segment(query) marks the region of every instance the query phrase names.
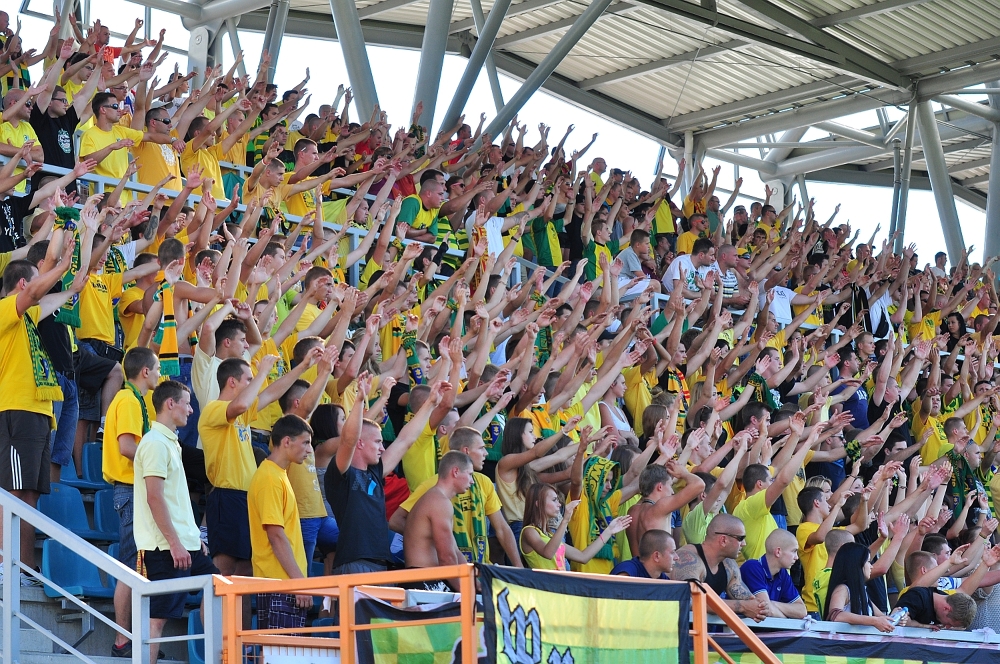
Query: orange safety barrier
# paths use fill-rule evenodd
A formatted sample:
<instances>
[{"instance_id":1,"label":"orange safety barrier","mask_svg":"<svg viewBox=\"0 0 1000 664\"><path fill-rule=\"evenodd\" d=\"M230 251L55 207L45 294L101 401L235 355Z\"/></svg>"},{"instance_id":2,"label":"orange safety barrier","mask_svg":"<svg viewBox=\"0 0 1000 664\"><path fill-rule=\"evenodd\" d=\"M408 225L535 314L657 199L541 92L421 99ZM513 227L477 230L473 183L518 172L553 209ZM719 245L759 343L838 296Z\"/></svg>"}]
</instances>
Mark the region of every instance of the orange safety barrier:
<instances>
[{"instance_id":1,"label":"orange safety barrier","mask_svg":"<svg viewBox=\"0 0 1000 664\"><path fill-rule=\"evenodd\" d=\"M693 620L691 634L694 642L695 664L708 664L708 646L718 653L720 657L729 664L733 664L733 659L708 635L707 613L709 609L715 614L719 616L740 640L744 642L763 664L781 664L780 660L771 651L727 604L710 588L699 583L691 582Z\"/></svg>"},{"instance_id":2,"label":"orange safety barrier","mask_svg":"<svg viewBox=\"0 0 1000 664\"><path fill-rule=\"evenodd\" d=\"M354 590L358 589L368 595L399 606L405 599L405 590L383 585L458 579L460 584L460 615L454 617L405 621L406 627L458 622L462 626L462 661L474 663L478 636L475 629L475 567L467 564L425 569L412 569L362 574L316 577L292 580L278 580L249 577L214 577L215 595L222 598L223 664L241 664L245 645L268 645L295 648L339 649L341 664L354 664L356 659L355 634L359 631L398 627L398 623L391 622L360 625L355 624ZM244 629L242 597L262 593L282 593L351 599L339 602L339 625L285 629ZM339 632L339 638L302 636L303 631L313 634Z\"/></svg>"}]
</instances>

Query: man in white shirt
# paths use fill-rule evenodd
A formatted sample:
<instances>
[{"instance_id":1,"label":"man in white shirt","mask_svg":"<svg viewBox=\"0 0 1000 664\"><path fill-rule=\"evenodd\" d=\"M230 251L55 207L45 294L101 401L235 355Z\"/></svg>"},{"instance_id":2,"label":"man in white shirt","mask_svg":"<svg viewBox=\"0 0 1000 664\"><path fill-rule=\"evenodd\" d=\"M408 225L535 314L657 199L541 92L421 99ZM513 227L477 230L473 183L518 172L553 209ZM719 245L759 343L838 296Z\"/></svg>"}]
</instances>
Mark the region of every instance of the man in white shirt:
<instances>
[{"instance_id":1,"label":"man in white shirt","mask_svg":"<svg viewBox=\"0 0 1000 664\"><path fill-rule=\"evenodd\" d=\"M691 254L678 255L668 268L662 280L667 293L672 293L677 286L683 286L685 302L689 302L699 297L700 289L697 285L695 277L702 279L712 270L715 262L715 248L711 240L706 238L701 238L694 243Z\"/></svg>"}]
</instances>

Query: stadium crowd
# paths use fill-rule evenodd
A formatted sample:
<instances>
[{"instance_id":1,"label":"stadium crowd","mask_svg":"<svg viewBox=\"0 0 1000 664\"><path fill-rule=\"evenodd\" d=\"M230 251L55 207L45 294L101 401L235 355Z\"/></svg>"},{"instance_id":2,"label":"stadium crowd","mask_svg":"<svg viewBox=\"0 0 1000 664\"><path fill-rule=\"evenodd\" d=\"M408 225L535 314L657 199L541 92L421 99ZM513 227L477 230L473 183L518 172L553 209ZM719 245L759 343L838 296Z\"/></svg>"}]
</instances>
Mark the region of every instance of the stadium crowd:
<instances>
[{"instance_id":1,"label":"stadium crowd","mask_svg":"<svg viewBox=\"0 0 1000 664\"><path fill-rule=\"evenodd\" d=\"M816 212L812 201L782 207L769 190L750 209L714 195L719 171L697 171L686 194L663 176L647 183L571 146L573 126L557 139L544 124L534 134L516 120L498 137L461 122L435 135L414 123L392 126L381 111L351 119L351 90L323 91L327 103L306 117L308 78L284 93L266 82L267 53L254 80L214 68L192 89L193 73L161 72L163 38L142 40L140 20L122 46L111 46L107 27L59 16L47 43L27 46L0 11L3 114L0 129L0 265L0 486L33 506L70 463L79 475L84 442L103 441L103 477L114 486L123 561L153 579L214 572L284 578L303 578L316 558L331 575L473 562L704 582L747 618L811 616L892 631L898 625L961 629L996 625L1000 571L994 503L1000 484L993 472L1000 402L995 376L1000 316L992 261L921 264L912 245L900 253ZM299 627L313 601L309 596L268 595L257 600L260 627ZM151 637L183 611L183 596L153 598ZM117 585L116 620L130 625L128 587ZM34 529L23 523L21 560L34 560ZM60 22L68 20L76 39L58 40ZM132 645L119 635L112 654L126 656ZM45 74L33 82L27 68L41 61ZM88 174L111 183L91 191ZM147 194L127 188L132 180L152 188Z\"/></svg>"}]
</instances>

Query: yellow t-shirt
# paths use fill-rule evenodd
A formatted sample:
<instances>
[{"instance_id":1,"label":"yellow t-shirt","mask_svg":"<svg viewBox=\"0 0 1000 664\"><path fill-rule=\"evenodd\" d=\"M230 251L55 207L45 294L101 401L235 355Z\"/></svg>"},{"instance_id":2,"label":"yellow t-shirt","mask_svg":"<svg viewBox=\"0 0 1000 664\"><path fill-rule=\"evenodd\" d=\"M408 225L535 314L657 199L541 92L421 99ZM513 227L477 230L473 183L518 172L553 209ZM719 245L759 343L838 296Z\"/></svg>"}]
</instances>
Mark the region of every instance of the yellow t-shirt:
<instances>
[{"instance_id":1,"label":"yellow t-shirt","mask_svg":"<svg viewBox=\"0 0 1000 664\"><path fill-rule=\"evenodd\" d=\"M257 402L255 401L248 411L231 422L225 417L229 401L216 400L209 403L202 409L198 424L198 429L205 455L206 474L213 487L248 491L253 476L257 468L252 450L251 435L249 423L256 416Z\"/></svg>"},{"instance_id":2,"label":"yellow t-shirt","mask_svg":"<svg viewBox=\"0 0 1000 664\"><path fill-rule=\"evenodd\" d=\"M132 139L135 143L132 149L138 149L142 147L143 132L117 124L112 126L111 131L104 131L95 125L83 133L80 143L79 154L83 156L92 154L122 139ZM129 161L129 150L121 149L112 151L96 168L93 174L119 180L126 174ZM132 200L132 193L127 189L122 192L119 203L123 206ZM116 183L105 186L105 192L111 192L114 188Z\"/></svg>"},{"instance_id":3,"label":"yellow t-shirt","mask_svg":"<svg viewBox=\"0 0 1000 664\"><path fill-rule=\"evenodd\" d=\"M402 459L403 470L410 490L415 491L419 485L436 474L438 457L437 450L437 443L435 431L426 424L424 429L412 446L407 450Z\"/></svg>"},{"instance_id":4,"label":"yellow t-shirt","mask_svg":"<svg viewBox=\"0 0 1000 664\"><path fill-rule=\"evenodd\" d=\"M315 304L309 303L303 309L302 314L295 327L295 332L300 333L310 326L321 313L321 309Z\"/></svg>"},{"instance_id":5,"label":"yellow t-shirt","mask_svg":"<svg viewBox=\"0 0 1000 664\"><path fill-rule=\"evenodd\" d=\"M138 164L137 179L140 183L153 186L169 175L172 179L162 188L178 192L183 189L183 182L181 176L179 155L171 144L159 144L151 142L144 142L132 148L132 152ZM177 138L176 130L171 130L170 134L172 138Z\"/></svg>"},{"instance_id":6,"label":"yellow t-shirt","mask_svg":"<svg viewBox=\"0 0 1000 664\"><path fill-rule=\"evenodd\" d=\"M818 608L817 610L822 609L820 618L825 620L826 604L832 568L825 567L818 572L811 585L812 590L813 602Z\"/></svg>"},{"instance_id":7,"label":"yellow t-shirt","mask_svg":"<svg viewBox=\"0 0 1000 664\"><path fill-rule=\"evenodd\" d=\"M798 526L802 518L802 514L798 507L798 496L801 491L806 485L805 466L809 464L815 453L814 451L808 451L805 460L797 470L791 481L782 493L787 513L787 524L790 526Z\"/></svg>"},{"instance_id":8,"label":"yellow t-shirt","mask_svg":"<svg viewBox=\"0 0 1000 664\"><path fill-rule=\"evenodd\" d=\"M28 121L22 119L16 127L9 122L3 122L0 126L0 143L18 148L22 147L26 141L34 141L38 146L38 138L34 130ZM26 180L22 180L15 188L16 192L23 193L26 191ZM13 175L16 175L24 171L23 167L17 166L14 170Z\"/></svg>"},{"instance_id":9,"label":"yellow t-shirt","mask_svg":"<svg viewBox=\"0 0 1000 664\"><path fill-rule=\"evenodd\" d=\"M300 464L291 463L287 472L288 480L293 488L300 519L326 517L327 514L317 476L314 451L310 450L304 462Z\"/></svg>"},{"instance_id":10,"label":"yellow t-shirt","mask_svg":"<svg viewBox=\"0 0 1000 664\"><path fill-rule=\"evenodd\" d=\"M238 139L234 146L230 150L221 161L227 162L239 166L246 165L246 157L247 147L249 143L249 133ZM223 135L223 141L230 136L229 132L224 130Z\"/></svg>"},{"instance_id":11,"label":"yellow t-shirt","mask_svg":"<svg viewBox=\"0 0 1000 664\"><path fill-rule=\"evenodd\" d=\"M809 522L801 522L796 531L796 537L799 548L799 558L802 564L804 572L804 587L805 591L801 593L808 612L818 612L815 595L811 591L819 573L826 565L828 557L826 546L823 542L810 547L806 543L809 537L818 530L821 524Z\"/></svg>"},{"instance_id":12,"label":"yellow t-shirt","mask_svg":"<svg viewBox=\"0 0 1000 664\"><path fill-rule=\"evenodd\" d=\"M589 503L585 497L579 504L570 521L568 529L575 547L581 551L590 545L590 528L591 518L589 510ZM571 567L572 571L579 572L601 574L610 574L616 562L612 560L595 558L584 564L572 562ZM617 490L609 496L607 501L611 514L618 514L622 494L621 490Z\"/></svg>"},{"instance_id":13,"label":"yellow t-shirt","mask_svg":"<svg viewBox=\"0 0 1000 664\"><path fill-rule=\"evenodd\" d=\"M0 384L6 386L3 399L0 399L0 411L25 411L39 413L53 418L53 401L38 398L35 387L33 365L30 343L26 323L17 315L16 304L16 293L0 299ZM23 314L36 324L41 315L40 306L32 306ZM45 363L44 370L51 374L53 370L50 363Z\"/></svg>"},{"instance_id":14,"label":"yellow t-shirt","mask_svg":"<svg viewBox=\"0 0 1000 664\"><path fill-rule=\"evenodd\" d=\"M626 368L622 373L626 383L625 404L626 408L632 416L634 424L633 428L637 436L643 436L642 417L645 410L652 402L652 387L657 384L657 377L655 369L643 374L640 366Z\"/></svg>"},{"instance_id":15,"label":"yellow t-shirt","mask_svg":"<svg viewBox=\"0 0 1000 664\"><path fill-rule=\"evenodd\" d=\"M926 422L921 422L919 417L913 417L914 436L918 439L922 436L927 427L932 427L932 432L929 438L922 448L920 454L924 464L931 464L952 449L953 445L947 442L947 437L945 433L942 420L934 416L927 415ZM914 408L919 408L915 403Z\"/></svg>"},{"instance_id":16,"label":"yellow t-shirt","mask_svg":"<svg viewBox=\"0 0 1000 664\"><path fill-rule=\"evenodd\" d=\"M289 214L299 216L303 216L309 212L316 209L316 203L314 189L309 189L303 192L295 194L286 194L284 200ZM330 195L330 181L328 180L322 184L321 192L325 195ZM284 175L283 181L285 185L291 186L289 181L294 172L289 172ZM308 177L305 181L308 182L318 178Z\"/></svg>"},{"instance_id":17,"label":"yellow t-shirt","mask_svg":"<svg viewBox=\"0 0 1000 664\"><path fill-rule=\"evenodd\" d=\"M664 200L660 204L655 214L653 231L657 235L675 233L675 228L674 219L668 203Z\"/></svg>"},{"instance_id":18,"label":"yellow t-shirt","mask_svg":"<svg viewBox=\"0 0 1000 664\"><path fill-rule=\"evenodd\" d=\"M142 288L132 287L123 292L116 306L125 337L124 348L126 352L136 346L138 338L144 323L145 315L141 313L128 313L127 308L134 303L143 300L145 292Z\"/></svg>"},{"instance_id":19,"label":"yellow t-shirt","mask_svg":"<svg viewBox=\"0 0 1000 664\"><path fill-rule=\"evenodd\" d=\"M275 401L267 405L264 409L257 412L257 417L250 421L250 427L264 431L270 431L274 423L283 415L279 403ZM259 362L267 355L274 355L281 356L273 339L269 337L263 340L260 347L251 360L251 364L254 375L258 373ZM266 388L279 379L286 371L287 366L282 358L278 360L273 366L266 379L263 387Z\"/></svg>"},{"instance_id":20,"label":"yellow t-shirt","mask_svg":"<svg viewBox=\"0 0 1000 664\"><path fill-rule=\"evenodd\" d=\"M106 273L104 274L90 274L87 283L80 294L79 307L81 325L78 331L79 339L96 339L114 345L115 341L113 302L122 295L122 273Z\"/></svg>"},{"instance_id":21,"label":"yellow t-shirt","mask_svg":"<svg viewBox=\"0 0 1000 664\"><path fill-rule=\"evenodd\" d=\"M767 491L762 490L757 493L746 498L736 506L733 514L744 522L746 533L746 544L741 553L742 560L747 560L763 556L765 552L764 543L768 535L778 527L765 500Z\"/></svg>"},{"instance_id":22,"label":"yellow t-shirt","mask_svg":"<svg viewBox=\"0 0 1000 664\"><path fill-rule=\"evenodd\" d=\"M470 489L452 499L454 508L453 531L457 545L470 563L489 563L488 525L488 517L501 510L501 503L492 481L486 476L477 472L473 472L474 482ZM438 477L436 473L419 485L399 507L410 513L417 501L432 487L436 484Z\"/></svg>"},{"instance_id":23,"label":"yellow t-shirt","mask_svg":"<svg viewBox=\"0 0 1000 664\"><path fill-rule=\"evenodd\" d=\"M248 491L248 506L252 554L253 574L257 577L280 579L290 578L274 554L264 526L273 525L281 526L291 547L297 566L304 577L307 573L305 552L295 495L285 470L267 458L253 475Z\"/></svg>"},{"instance_id":24,"label":"yellow t-shirt","mask_svg":"<svg viewBox=\"0 0 1000 664\"><path fill-rule=\"evenodd\" d=\"M694 243L699 239L699 235L690 231L686 231L677 238L676 244L677 254L692 254Z\"/></svg>"},{"instance_id":25,"label":"yellow t-shirt","mask_svg":"<svg viewBox=\"0 0 1000 664\"><path fill-rule=\"evenodd\" d=\"M198 164L202 170L202 178L210 177L214 179L212 194L219 201L228 201L228 195L223 187L221 168L219 163L223 157L220 144L200 148L196 151L192 149L193 143L188 142L181 156L181 165L184 172L188 173L193 165ZM192 192L200 196L202 190L200 186Z\"/></svg>"},{"instance_id":26,"label":"yellow t-shirt","mask_svg":"<svg viewBox=\"0 0 1000 664\"><path fill-rule=\"evenodd\" d=\"M118 392L109 406L104 427L104 438L106 442L102 447L102 469L104 478L108 483L120 482L134 485L134 474L133 461L120 453L118 437L124 434L134 435L137 444L144 434L143 427L142 407L130 389L126 388Z\"/></svg>"}]
</instances>

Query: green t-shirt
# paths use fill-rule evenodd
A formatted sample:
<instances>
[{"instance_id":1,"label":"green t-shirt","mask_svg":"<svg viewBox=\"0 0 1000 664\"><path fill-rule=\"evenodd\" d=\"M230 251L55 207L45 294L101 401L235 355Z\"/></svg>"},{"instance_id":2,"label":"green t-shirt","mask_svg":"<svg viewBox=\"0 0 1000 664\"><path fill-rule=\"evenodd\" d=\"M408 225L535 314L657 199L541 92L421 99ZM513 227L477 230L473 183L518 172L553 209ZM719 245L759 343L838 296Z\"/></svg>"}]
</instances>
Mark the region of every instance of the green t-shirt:
<instances>
[{"instance_id":1,"label":"green t-shirt","mask_svg":"<svg viewBox=\"0 0 1000 664\"><path fill-rule=\"evenodd\" d=\"M617 240L611 240L605 245L599 245L592 239L586 246L584 254L588 261L585 270L585 276L588 281L594 281L604 273L599 264L599 254L606 254L609 264L619 252L619 244Z\"/></svg>"},{"instance_id":2,"label":"green t-shirt","mask_svg":"<svg viewBox=\"0 0 1000 664\"><path fill-rule=\"evenodd\" d=\"M412 195L405 198L401 205L400 211L397 217L397 222L404 222L409 224L412 229L425 230L437 237L438 233L438 209L428 210L424 208L420 198L416 195Z\"/></svg>"},{"instance_id":3,"label":"green t-shirt","mask_svg":"<svg viewBox=\"0 0 1000 664\"><path fill-rule=\"evenodd\" d=\"M536 261L539 265L547 267L555 267L562 263L562 248L559 240L558 233L563 231L563 218L547 221L542 217L537 217L531 221L531 231L534 241Z\"/></svg>"}]
</instances>

